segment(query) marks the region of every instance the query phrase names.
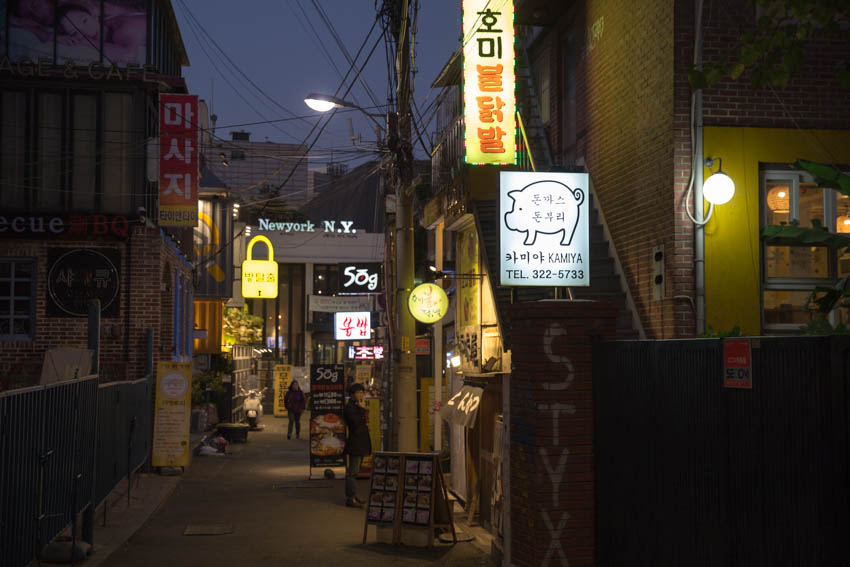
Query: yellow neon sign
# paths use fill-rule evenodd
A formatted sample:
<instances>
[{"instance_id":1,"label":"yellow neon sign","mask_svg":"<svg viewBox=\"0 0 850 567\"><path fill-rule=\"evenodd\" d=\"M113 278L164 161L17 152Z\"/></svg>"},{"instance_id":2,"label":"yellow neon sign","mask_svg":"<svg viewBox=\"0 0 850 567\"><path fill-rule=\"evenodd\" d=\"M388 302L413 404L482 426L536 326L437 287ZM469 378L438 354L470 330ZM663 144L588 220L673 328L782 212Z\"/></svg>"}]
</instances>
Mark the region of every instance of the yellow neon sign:
<instances>
[{"instance_id":1,"label":"yellow neon sign","mask_svg":"<svg viewBox=\"0 0 850 567\"><path fill-rule=\"evenodd\" d=\"M516 164L516 113L514 55L513 0L463 0L464 101L466 162L476 164Z\"/></svg>"},{"instance_id":2,"label":"yellow neon sign","mask_svg":"<svg viewBox=\"0 0 850 567\"><path fill-rule=\"evenodd\" d=\"M276 298L278 294L278 265L274 258L273 246L267 237L258 234L249 243L247 249L247 258L242 264L242 297L247 298ZM268 250L268 260L253 260L252 255L252 248L257 241L265 243Z\"/></svg>"}]
</instances>

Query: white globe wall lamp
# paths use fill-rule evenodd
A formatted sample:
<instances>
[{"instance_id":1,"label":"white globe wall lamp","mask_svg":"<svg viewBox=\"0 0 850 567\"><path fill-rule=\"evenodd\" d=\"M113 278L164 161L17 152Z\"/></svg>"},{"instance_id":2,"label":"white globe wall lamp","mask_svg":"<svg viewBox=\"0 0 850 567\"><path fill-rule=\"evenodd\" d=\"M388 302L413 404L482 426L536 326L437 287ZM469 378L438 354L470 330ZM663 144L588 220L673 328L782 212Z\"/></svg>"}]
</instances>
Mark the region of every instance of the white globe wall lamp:
<instances>
[{"instance_id":1,"label":"white globe wall lamp","mask_svg":"<svg viewBox=\"0 0 850 567\"><path fill-rule=\"evenodd\" d=\"M718 170L709 177L703 184L703 196L711 205L721 205L730 201L734 194L735 189L735 185L732 179L722 171L722 160L720 157L712 158L710 157L705 159L704 163L706 168L711 169L716 161L718 165Z\"/></svg>"}]
</instances>

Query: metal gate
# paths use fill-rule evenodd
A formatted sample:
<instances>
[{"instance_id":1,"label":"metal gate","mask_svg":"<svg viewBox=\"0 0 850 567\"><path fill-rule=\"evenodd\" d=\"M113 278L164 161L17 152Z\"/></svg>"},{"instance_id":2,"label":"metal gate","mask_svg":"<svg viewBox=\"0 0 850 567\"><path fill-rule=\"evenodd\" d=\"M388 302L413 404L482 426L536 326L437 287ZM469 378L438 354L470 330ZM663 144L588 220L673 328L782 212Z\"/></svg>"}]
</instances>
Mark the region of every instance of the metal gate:
<instances>
[{"instance_id":1,"label":"metal gate","mask_svg":"<svg viewBox=\"0 0 850 567\"><path fill-rule=\"evenodd\" d=\"M619 341L598 344L594 352L594 373L597 565L603 566L640 565L656 567L673 566L850 565L850 515L848 453L848 387L850 338L841 337L752 338L752 390L724 389L721 340Z\"/></svg>"}]
</instances>

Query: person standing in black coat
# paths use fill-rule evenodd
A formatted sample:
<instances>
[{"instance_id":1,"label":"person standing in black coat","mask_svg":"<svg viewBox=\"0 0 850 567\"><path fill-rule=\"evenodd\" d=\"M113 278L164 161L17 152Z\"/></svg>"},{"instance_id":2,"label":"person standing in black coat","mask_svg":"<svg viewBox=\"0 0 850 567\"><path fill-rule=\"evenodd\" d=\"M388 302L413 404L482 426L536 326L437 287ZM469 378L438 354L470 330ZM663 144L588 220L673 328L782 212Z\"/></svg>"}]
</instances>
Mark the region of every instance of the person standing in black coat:
<instances>
[{"instance_id":1,"label":"person standing in black coat","mask_svg":"<svg viewBox=\"0 0 850 567\"><path fill-rule=\"evenodd\" d=\"M366 416L365 398L365 387L359 383L355 383L349 389L350 398L344 409L344 418L348 432L345 447L345 452L348 456L345 483L346 506L353 507L362 507L364 502L356 497L356 478L359 472L364 457L371 454L371 443Z\"/></svg>"}]
</instances>

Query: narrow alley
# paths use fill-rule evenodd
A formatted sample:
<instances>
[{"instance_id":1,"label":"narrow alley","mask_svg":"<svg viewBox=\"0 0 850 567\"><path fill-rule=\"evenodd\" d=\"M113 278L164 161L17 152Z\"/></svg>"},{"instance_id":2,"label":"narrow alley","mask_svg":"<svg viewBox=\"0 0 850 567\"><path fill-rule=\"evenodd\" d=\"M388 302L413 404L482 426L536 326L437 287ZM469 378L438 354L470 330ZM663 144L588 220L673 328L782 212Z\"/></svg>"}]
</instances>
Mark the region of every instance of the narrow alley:
<instances>
[{"instance_id":1,"label":"narrow alley","mask_svg":"<svg viewBox=\"0 0 850 567\"><path fill-rule=\"evenodd\" d=\"M367 542L363 546L364 510L345 507L341 469L334 480L323 479L321 470L313 470L315 480L308 480L308 415L303 415L301 439L286 440L285 431L287 420L264 416L262 420L265 430L250 433L248 442L229 444L227 456L195 457L171 494L135 534L107 558L97 557L98 564L113 567L164 565L232 566L287 565L425 565L454 566L493 565L481 538L446 545L435 539L435 548L425 549L376 543L375 528L370 525ZM457 525L463 536L473 536L480 528ZM231 532L218 535L184 535L187 529L199 532ZM368 490L368 480L359 480L358 493L364 497ZM97 554L85 562L90 565ZM464 515L455 513L458 520Z\"/></svg>"}]
</instances>

